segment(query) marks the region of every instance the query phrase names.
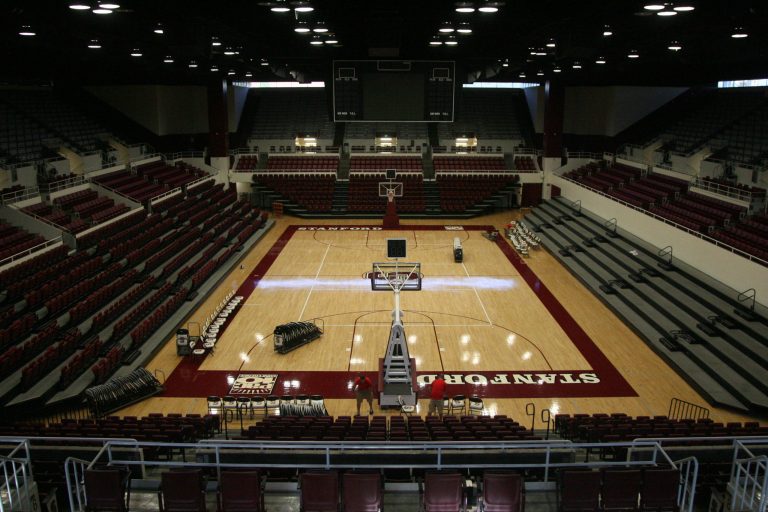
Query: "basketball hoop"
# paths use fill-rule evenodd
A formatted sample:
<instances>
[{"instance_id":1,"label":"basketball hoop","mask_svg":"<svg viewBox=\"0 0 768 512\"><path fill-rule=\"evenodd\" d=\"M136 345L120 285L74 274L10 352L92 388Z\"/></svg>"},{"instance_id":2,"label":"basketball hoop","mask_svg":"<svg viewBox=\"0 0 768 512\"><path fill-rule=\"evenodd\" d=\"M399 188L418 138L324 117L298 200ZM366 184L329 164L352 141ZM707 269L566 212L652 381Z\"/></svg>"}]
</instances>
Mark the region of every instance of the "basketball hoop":
<instances>
[{"instance_id":1,"label":"basketball hoop","mask_svg":"<svg viewBox=\"0 0 768 512\"><path fill-rule=\"evenodd\" d=\"M395 193L396 192L392 189L388 189L390 190L387 190L387 201L391 203L392 202L394 201Z\"/></svg>"}]
</instances>

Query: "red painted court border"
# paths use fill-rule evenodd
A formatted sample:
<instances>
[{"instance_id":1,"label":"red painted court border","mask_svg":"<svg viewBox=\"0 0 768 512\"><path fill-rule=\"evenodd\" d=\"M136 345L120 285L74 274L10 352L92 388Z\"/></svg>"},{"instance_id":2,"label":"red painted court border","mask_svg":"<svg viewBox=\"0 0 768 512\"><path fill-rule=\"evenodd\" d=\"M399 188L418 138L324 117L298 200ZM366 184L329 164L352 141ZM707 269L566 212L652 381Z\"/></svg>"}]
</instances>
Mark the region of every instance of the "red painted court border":
<instances>
[{"instance_id":1,"label":"red painted court border","mask_svg":"<svg viewBox=\"0 0 768 512\"><path fill-rule=\"evenodd\" d=\"M489 380L499 374L507 375L506 380L514 381L514 374L534 375L544 380L545 384L453 384L449 386L451 394L460 393L499 398L603 397L638 396L635 391L556 298L503 238L498 237L496 244L532 290L589 364L590 370L515 372L502 370L478 372L444 370L447 374L481 376ZM293 236L298 231L326 231L333 232L358 231L429 231L490 231L496 229L490 226L452 224L454 225L402 225L392 229L368 225L346 225L336 226L292 225L288 226L238 289L236 294L248 298ZM228 394L231 388L226 379L236 377L240 371L200 371L203 358L185 357L167 379L162 397L199 397ZM248 370L241 373L279 373L273 394L321 394L328 398L350 398L352 394L348 387L351 372L321 371L284 371ZM576 375L585 374L596 374L600 382L571 383ZM223 333L232 317L220 328L219 337ZM373 381L377 380L375 372L368 372ZM417 371L417 375L430 375L434 373ZM559 382L548 384L548 378Z\"/></svg>"}]
</instances>

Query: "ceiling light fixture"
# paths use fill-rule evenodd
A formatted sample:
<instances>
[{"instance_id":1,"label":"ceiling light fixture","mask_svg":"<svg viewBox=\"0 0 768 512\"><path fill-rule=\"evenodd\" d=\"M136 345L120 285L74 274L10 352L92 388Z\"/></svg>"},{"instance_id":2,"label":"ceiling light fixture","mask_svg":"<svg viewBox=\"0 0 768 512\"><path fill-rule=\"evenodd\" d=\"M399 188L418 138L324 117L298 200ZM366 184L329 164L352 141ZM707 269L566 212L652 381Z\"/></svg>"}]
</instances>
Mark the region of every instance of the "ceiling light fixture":
<instances>
[{"instance_id":1,"label":"ceiling light fixture","mask_svg":"<svg viewBox=\"0 0 768 512\"><path fill-rule=\"evenodd\" d=\"M83 11L92 9L90 5L84 2L80 1L76 1L69 4L69 8L73 10L78 10Z\"/></svg>"},{"instance_id":2,"label":"ceiling light fixture","mask_svg":"<svg viewBox=\"0 0 768 512\"><path fill-rule=\"evenodd\" d=\"M509 63L507 59L506 58L502 64L503 67L509 67Z\"/></svg>"},{"instance_id":3,"label":"ceiling light fixture","mask_svg":"<svg viewBox=\"0 0 768 512\"><path fill-rule=\"evenodd\" d=\"M547 55L546 51L542 48L538 48L536 51L535 55L538 56L545 56Z\"/></svg>"},{"instance_id":4,"label":"ceiling light fixture","mask_svg":"<svg viewBox=\"0 0 768 512\"><path fill-rule=\"evenodd\" d=\"M295 5L294 10L301 13L310 12L314 11L314 9L309 3L305 2L295 2L294 5Z\"/></svg>"},{"instance_id":5,"label":"ceiling light fixture","mask_svg":"<svg viewBox=\"0 0 768 512\"><path fill-rule=\"evenodd\" d=\"M113 11L109 9L103 8L99 8L97 9L93 9L92 13L102 15L112 14Z\"/></svg>"},{"instance_id":6,"label":"ceiling light fixture","mask_svg":"<svg viewBox=\"0 0 768 512\"><path fill-rule=\"evenodd\" d=\"M99 7L103 9L115 10L120 8L120 5L112 2L99 2Z\"/></svg>"},{"instance_id":7,"label":"ceiling light fixture","mask_svg":"<svg viewBox=\"0 0 768 512\"><path fill-rule=\"evenodd\" d=\"M454 32L454 28L450 22L446 21L447 22L443 22L439 29L439 32L444 33L450 33Z\"/></svg>"},{"instance_id":8,"label":"ceiling light fixture","mask_svg":"<svg viewBox=\"0 0 768 512\"><path fill-rule=\"evenodd\" d=\"M154 33L159 35L163 35L164 33L164 29L162 24L160 23L158 23L153 30Z\"/></svg>"},{"instance_id":9,"label":"ceiling light fixture","mask_svg":"<svg viewBox=\"0 0 768 512\"><path fill-rule=\"evenodd\" d=\"M230 69L227 73L228 76L234 76L236 74L234 70L232 69Z\"/></svg>"},{"instance_id":10,"label":"ceiling light fixture","mask_svg":"<svg viewBox=\"0 0 768 512\"><path fill-rule=\"evenodd\" d=\"M451 46L455 46L458 45L458 41L457 41L455 36L451 35L450 35L445 42L445 45Z\"/></svg>"},{"instance_id":11,"label":"ceiling light fixture","mask_svg":"<svg viewBox=\"0 0 768 512\"><path fill-rule=\"evenodd\" d=\"M682 46L680 42L676 41L673 41L668 45L668 49L672 51L678 51L682 50Z\"/></svg>"},{"instance_id":12,"label":"ceiling light fixture","mask_svg":"<svg viewBox=\"0 0 768 512\"><path fill-rule=\"evenodd\" d=\"M289 12L290 8L285 4L285 0L275 0L275 5L271 6L270 10L273 12L280 13Z\"/></svg>"},{"instance_id":13,"label":"ceiling light fixture","mask_svg":"<svg viewBox=\"0 0 768 512\"><path fill-rule=\"evenodd\" d=\"M211 72L218 72L219 70L217 66L216 65L212 65L212 67L210 69Z\"/></svg>"},{"instance_id":14,"label":"ceiling light fixture","mask_svg":"<svg viewBox=\"0 0 768 512\"><path fill-rule=\"evenodd\" d=\"M188 67L191 68L196 68L198 67L198 63L197 65L196 61L193 60L189 62Z\"/></svg>"},{"instance_id":15,"label":"ceiling light fixture","mask_svg":"<svg viewBox=\"0 0 768 512\"><path fill-rule=\"evenodd\" d=\"M296 27L295 25L294 31L298 33L308 33L311 31L309 27L307 22L303 21L298 21Z\"/></svg>"},{"instance_id":16,"label":"ceiling light fixture","mask_svg":"<svg viewBox=\"0 0 768 512\"><path fill-rule=\"evenodd\" d=\"M644 5L644 9L646 10L655 11L659 11L664 9L664 4L663 4L656 2L652 2L654 3L648 3Z\"/></svg>"},{"instance_id":17,"label":"ceiling light fixture","mask_svg":"<svg viewBox=\"0 0 768 512\"><path fill-rule=\"evenodd\" d=\"M314 35L311 41L310 42L311 45L317 45L315 46L321 45L324 43L323 42L319 35Z\"/></svg>"},{"instance_id":18,"label":"ceiling light fixture","mask_svg":"<svg viewBox=\"0 0 768 512\"><path fill-rule=\"evenodd\" d=\"M443 43L443 41L437 36L433 36L429 43L430 46L441 46Z\"/></svg>"},{"instance_id":19,"label":"ceiling light fixture","mask_svg":"<svg viewBox=\"0 0 768 512\"><path fill-rule=\"evenodd\" d=\"M93 39L91 40L90 40L87 46L90 49L99 49L102 47L98 39Z\"/></svg>"},{"instance_id":20,"label":"ceiling light fixture","mask_svg":"<svg viewBox=\"0 0 768 512\"><path fill-rule=\"evenodd\" d=\"M600 64L601 65L606 64L606 60L604 57L600 56L595 61L596 64Z\"/></svg>"},{"instance_id":21,"label":"ceiling light fixture","mask_svg":"<svg viewBox=\"0 0 768 512\"><path fill-rule=\"evenodd\" d=\"M455 11L461 13L470 13L475 12L475 8L473 3L471 2L457 2L455 5Z\"/></svg>"},{"instance_id":22,"label":"ceiling light fixture","mask_svg":"<svg viewBox=\"0 0 768 512\"><path fill-rule=\"evenodd\" d=\"M611 25L604 25L603 31L602 35L605 37L609 37L613 35L613 32L611 27L609 26Z\"/></svg>"},{"instance_id":23,"label":"ceiling light fixture","mask_svg":"<svg viewBox=\"0 0 768 512\"><path fill-rule=\"evenodd\" d=\"M167 57L166 55L163 61L165 63L173 63L174 61L174 60L172 56L168 55Z\"/></svg>"},{"instance_id":24,"label":"ceiling light fixture","mask_svg":"<svg viewBox=\"0 0 768 512\"><path fill-rule=\"evenodd\" d=\"M556 66L556 67L553 68L553 72L556 73L560 73L562 72L561 68L560 68Z\"/></svg>"},{"instance_id":25,"label":"ceiling light fixture","mask_svg":"<svg viewBox=\"0 0 768 512\"><path fill-rule=\"evenodd\" d=\"M544 72L541 70L540 69L537 73L537 76L544 76Z\"/></svg>"},{"instance_id":26,"label":"ceiling light fixture","mask_svg":"<svg viewBox=\"0 0 768 512\"><path fill-rule=\"evenodd\" d=\"M630 50L630 51L627 56L627 57L631 59L635 59L639 58L639 52L638 54L637 50Z\"/></svg>"},{"instance_id":27,"label":"ceiling light fixture","mask_svg":"<svg viewBox=\"0 0 768 512\"><path fill-rule=\"evenodd\" d=\"M546 44L546 47L551 48L555 48L556 46L556 42L554 38L550 38Z\"/></svg>"},{"instance_id":28,"label":"ceiling light fixture","mask_svg":"<svg viewBox=\"0 0 768 512\"><path fill-rule=\"evenodd\" d=\"M520 72L518 76L521 78L526 78L526 73L524 72Z\"/></svg>"},{"instance_id":29,"label":"ceiling light fixture","mask_svg":"<svg viewBox=\"0 0 768 512\"><path fill-rule=\"evenodd\" d=\"M214 46L221 46L222 44L220 40L216 37L214 35L211 40L211 45Z\"/></svg>"},{"instance_id":30,"label":"ceiling light fixture","mask_svg":"<svg viewBox=\"0 0 768 512\"><path fill-rule=\"evenodd\" d=\"M498 2L490 0L485 0L482 5L478 9L479 11L485 13L494 13L498 12L499 8L502 4Z\"/></svg>"},{"instance_id":31,"label":"ceiling light fixture","mask_svg":"<svg viewBox=\"0 0 768 512\"><path fill-rule=\"evenodd\" d=\"M469 24L470 23L464 22L460 22L458 28L457 27L457 32L461 34L470 34L472 33L472 29Z\"/></svg>"},{"instance_id":32,"label":"ceiling light fixture","mask_svg":"<svg viewBox=\"0 0 768 512\"><path fill-rule=\"evenodd\" d=\"M32 29L30 25L23 25L18 33L19 35L27 37L35 36L36 32Z\"/></svg>"},{"instance_id":33,"label":"ceiling light fixture","mask_svg":"<svg viewBox=\"0 0 768 512\"><path fill-rule=\"evenodd\" d=\"M582 69L582 66L580 62L579 61L575 61L572 65L572 68L575 69Z\"/></svg>"},{"instance_id":34,"label":"ceiling light fixture","mask_svg":"<svg viewBox=\"0 0 768 512\"><path fill-rule=\"evenodd\" d=\"M223 53L225 54L223 55L231 56L236 54L235 50L231 47L226 47Z\"/></svg>"},{"instance_id":35,"label":"ceiling light fixture","mask_svg":"<svg viewBox=\"0 0 768 512\"><path fill-rule=\"evenodd\" d=\"M265 59L261 59L260 64L262 66L268 66L269 64L267 60Z\"/></svg>"},{"instance_id":36,"label":"ceiling light fixture","mask_svg":"<svg viewBox=\"0 0 768 512\"><path fill-rule=\"evenodd\" d=\"M682 2L682 3L673 7L674 10L680 12L689 12L694 10L696 8L690 3L686 2Z\"/></svg>"},{"instance_id":37,"label":"ceiling light fixture","mask_svg":"<svg viewBox=\"0 0 768 512\"><path fill-rule=\"evenodd\" d=\"M134 48L131 52L130 55L133 57L140 57L142 56L142 52L138 49Z\"/></svg>"},{"instance_id":38,"label":"ceiling light fixture","mask_svg":"<svg viewBox=\"0 0 768 512\"><path fill-rule=\"evenodd\" d=\"M331 36L324 41L326 45L327 44L338 44L339 41L338 40L335 36Z\"/></svg>"},{"instance_id":39,"label":"ceiling light fixture","mask_svg":"<svg viewBox=\"0 0 768 512\"><path fill-rule=\"evenodd\" d=\"M743 27L735 27L732 32L731 37L731 38L740 39L747 38L749 34L745 31Z\"/></svg>"},{"instance_id":40,"label":"ceiling light fixture","mask_svg":"<svg viewBox=\"0 0 768 512\"><path fill-rule=\"evenodd\" d=\"M318 33L324 33L328 32L328 29L323 21L318 21L313 28L313 32Z\"/></svg>"},{"instance_id":41,"label":"ceiling light fixture","mask_svg":"<svg viewBox=\"0 0 768 512\"><path fill-rule=\"evenodd\" d=\"M677 11L673 10L660 10L662 11L658 11L655 13L659 16L667 17L674 16L678 14Z\"/></svg>"},{"instance_id":42,"label":"ceiling light fixture","mask_svg":"<svg viewBox=\"0 0 768 512\"><path fill-rule=\"evenodd\" d=\"M249 71L245 73L245 77L247 78L251 78L253 76L252 72Z\"/></svg>"}]
</instances>

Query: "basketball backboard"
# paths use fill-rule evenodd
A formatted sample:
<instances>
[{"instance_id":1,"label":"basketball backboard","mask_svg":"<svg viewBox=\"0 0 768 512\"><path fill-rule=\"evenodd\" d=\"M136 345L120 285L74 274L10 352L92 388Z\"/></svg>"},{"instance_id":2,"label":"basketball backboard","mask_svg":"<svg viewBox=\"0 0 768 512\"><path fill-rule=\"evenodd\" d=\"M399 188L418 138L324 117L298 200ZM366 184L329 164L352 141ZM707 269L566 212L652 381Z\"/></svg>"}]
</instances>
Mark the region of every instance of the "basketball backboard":
<instances>
[{"instance_id":1,"label":"basketball backboard","mask_svg":"<svg viewBox=\"0 0 768 512\"><path fill-rule=\"evenodd\" d=\"M379 197L388 197L390 192L392 192L394 197L403 197L403 182L379 182L378 187Z\"/></svg>"},{"instance_id":2,"label":"basketball backboard","mask_svg":"<svg viewBox=\"0 0 768 512\"><path fill-rule=\"evenodd\" d=\"M377 291L416 291L421 290L423 274L422 276L420 263L392 262L378 262L372 264L372 270L369 274L372 290Z\"/></svg>"}]
</instances>

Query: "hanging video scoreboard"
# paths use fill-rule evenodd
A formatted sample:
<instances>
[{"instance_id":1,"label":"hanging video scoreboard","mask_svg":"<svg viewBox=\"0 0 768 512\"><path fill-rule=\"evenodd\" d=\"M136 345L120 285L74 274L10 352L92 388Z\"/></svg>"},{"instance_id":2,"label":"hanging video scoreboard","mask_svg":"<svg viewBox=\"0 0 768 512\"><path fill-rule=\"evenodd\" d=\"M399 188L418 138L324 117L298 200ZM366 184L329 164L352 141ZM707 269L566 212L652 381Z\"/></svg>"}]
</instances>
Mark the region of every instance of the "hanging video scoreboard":
<instances>
[{"instance_id":1,"label":"hanging video scoreboard","mask_svg":"<svg viewBox=\"0 0 768 512\"><path fill-rule=\"evenodd\" d=\"M455 61L368 60L333 61L333 96L334 122L362 121L419 122L452 122L454 118Z\"/></svg>"}]
</instances>

